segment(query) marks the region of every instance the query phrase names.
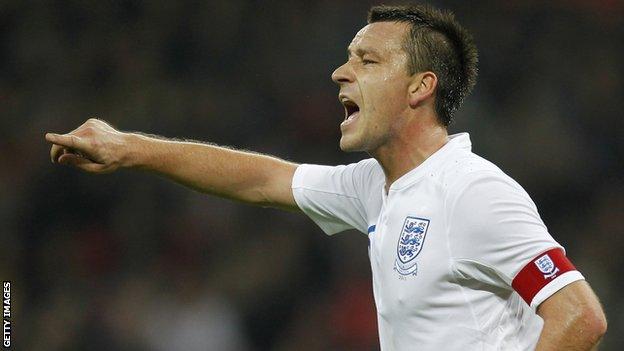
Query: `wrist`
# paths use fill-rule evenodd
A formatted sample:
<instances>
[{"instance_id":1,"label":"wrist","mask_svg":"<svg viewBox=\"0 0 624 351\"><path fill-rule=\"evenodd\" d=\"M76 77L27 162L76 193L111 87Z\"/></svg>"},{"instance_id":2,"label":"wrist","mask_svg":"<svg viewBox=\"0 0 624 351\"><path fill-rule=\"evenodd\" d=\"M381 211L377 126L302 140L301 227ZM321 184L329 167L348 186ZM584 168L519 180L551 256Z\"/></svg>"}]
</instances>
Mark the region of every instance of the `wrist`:
<instances>
[{"instance_id":1,"label":"wrist","mask_svg":"<svg viewBox=\"0 0 624 351\"><path fill-rule=\"evenodd\" d=\"M121 167L128 168L146 168L148 165L148 156L145 150L149 150L149 146L150 138L136 133L124 133L122 137L123 139L124 151L120 160Z\"/></svg>"}]
</instances>

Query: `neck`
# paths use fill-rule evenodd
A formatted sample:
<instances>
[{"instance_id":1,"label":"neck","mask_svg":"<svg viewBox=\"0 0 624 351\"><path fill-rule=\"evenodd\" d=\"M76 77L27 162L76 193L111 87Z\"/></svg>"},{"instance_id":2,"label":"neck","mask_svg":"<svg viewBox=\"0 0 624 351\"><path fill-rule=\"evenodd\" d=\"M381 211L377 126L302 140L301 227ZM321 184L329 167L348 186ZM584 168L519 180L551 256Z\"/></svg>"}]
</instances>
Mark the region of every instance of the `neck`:
<instances>
[{"instance_id":1,"label":"neck","mask_svg":"<svg viewBox=\"0 0 624 351\"><path fill-rule=\"evenodd\" d=\"M417 126L402 131L397 137L393 138L391 143L384 144L370 153L380 164L385 174L386 180L385 191L387 193L392 183L402 176L420 165L429 157L445 145L448 140L448 134L446 128L438 125L433 126Z\"/></svg>"}]
</instances>

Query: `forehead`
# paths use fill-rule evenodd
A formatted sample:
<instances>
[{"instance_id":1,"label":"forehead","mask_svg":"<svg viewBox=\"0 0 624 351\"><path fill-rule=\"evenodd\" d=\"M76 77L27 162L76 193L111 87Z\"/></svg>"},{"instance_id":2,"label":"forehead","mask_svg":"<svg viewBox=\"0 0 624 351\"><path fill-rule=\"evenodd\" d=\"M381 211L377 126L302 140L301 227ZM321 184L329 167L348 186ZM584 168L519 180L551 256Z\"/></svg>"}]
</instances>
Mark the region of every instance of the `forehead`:
<instances>
[{"instance_id":1,"label":"forehead","mask_svg":"<svg viewBox=\"0 0 624 351\"><path fill-rule=\"evenodd\" d=\"M409 29L409 25L406 23L392 22L375 22L363 27L355 36L351 42L348 49L351 52L358 50L368 50L372 49L381 53L387 53L398 50L402 50L405 38Z\"/></svg>"}]
</instances>

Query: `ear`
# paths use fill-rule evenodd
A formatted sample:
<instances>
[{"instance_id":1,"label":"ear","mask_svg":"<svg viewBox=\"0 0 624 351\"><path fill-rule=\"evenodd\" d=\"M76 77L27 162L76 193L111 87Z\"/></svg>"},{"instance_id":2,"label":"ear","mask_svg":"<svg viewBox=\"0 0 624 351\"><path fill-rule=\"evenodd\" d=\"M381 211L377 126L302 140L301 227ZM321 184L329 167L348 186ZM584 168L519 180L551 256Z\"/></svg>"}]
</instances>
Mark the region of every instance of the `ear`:
<instances>
[{"instance_id":1,"label":"ear","mask_svg":"<svg viewBox=\"0 0 624 351\"><path fill-rule=\"evenodd\" d=\"M411 83L408 90L410 107L415 108L424 101L435 95L435 91L437 86L437 77L434 73L430 71L426 71L415 74Z\"/></svg>"}]
</instances>

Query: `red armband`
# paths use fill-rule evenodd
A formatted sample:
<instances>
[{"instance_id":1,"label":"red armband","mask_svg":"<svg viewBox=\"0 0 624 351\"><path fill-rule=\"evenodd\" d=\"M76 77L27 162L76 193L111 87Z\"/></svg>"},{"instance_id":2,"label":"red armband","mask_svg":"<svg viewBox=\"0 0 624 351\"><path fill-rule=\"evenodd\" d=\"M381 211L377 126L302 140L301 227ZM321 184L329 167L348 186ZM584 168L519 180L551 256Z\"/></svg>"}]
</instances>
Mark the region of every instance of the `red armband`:
<instances>
[{"instance_id":1,"label":"red armband","mask_svg":"<svg viewBox=\"0 0 624 351\"><path fill-rule=\"evenodd\" d=\"M526 265L515 277L512 282L512 286L517 293L530 305L533 299L538 292L557 277L567 272L577 270L564 254L562 249L558 248L554 248L537 256Z\"/></svg>"}]
</instances>

